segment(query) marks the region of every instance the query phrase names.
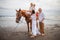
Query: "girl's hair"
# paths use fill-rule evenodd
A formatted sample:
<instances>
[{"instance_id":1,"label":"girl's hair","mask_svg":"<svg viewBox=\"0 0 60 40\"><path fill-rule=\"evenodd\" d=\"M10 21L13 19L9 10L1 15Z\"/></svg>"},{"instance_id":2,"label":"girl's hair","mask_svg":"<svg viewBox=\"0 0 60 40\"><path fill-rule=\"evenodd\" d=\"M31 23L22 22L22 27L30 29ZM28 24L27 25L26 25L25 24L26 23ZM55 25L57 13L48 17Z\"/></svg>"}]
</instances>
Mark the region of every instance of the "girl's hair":
<instances>
[{"instance_id":1,"label":"girl's hair","mask_svg":"<svg viewBox=\"0 0 60 40\"><path fill-rule=\"evenodd\" d=\"M32 10L32 14L35 14L35 10Z\"/></svg>"}]
</instances>

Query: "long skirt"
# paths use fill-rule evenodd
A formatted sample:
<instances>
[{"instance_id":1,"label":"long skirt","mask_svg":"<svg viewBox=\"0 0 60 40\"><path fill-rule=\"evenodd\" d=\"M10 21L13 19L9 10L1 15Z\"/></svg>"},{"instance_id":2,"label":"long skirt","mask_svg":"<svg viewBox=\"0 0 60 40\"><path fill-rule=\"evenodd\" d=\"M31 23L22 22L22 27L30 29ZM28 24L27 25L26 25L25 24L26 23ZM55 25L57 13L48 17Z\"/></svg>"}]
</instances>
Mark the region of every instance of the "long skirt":
<instances>
[{"instance_id":1,"label":"long skirt","mask_svg":"<svg viewBox=\"0 0 60 40\"><path fill-rule=\"evenodd\" d=\"M32 34L36 36L37 34L41 34L40 33L37 27L36 26L36 21L32 21Z\"/></svg>"}]
</instances>

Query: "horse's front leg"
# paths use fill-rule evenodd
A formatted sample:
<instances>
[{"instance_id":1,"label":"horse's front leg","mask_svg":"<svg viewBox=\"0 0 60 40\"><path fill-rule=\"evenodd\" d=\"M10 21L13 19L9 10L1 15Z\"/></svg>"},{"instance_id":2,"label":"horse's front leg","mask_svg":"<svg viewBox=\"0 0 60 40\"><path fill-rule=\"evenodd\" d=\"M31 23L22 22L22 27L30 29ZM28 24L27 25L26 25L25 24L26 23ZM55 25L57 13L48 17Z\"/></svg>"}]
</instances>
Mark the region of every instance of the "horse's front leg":
<instances>
[{"instance_id":1,"label":"horse's front leg","mask_svg":"<svg viewBox=\"0 0 60 40\"><path fill-rule=\"evenodd\" d=\"M28 32L29 34L29 22L27 22Z\"/></svg>"}]
</instances>

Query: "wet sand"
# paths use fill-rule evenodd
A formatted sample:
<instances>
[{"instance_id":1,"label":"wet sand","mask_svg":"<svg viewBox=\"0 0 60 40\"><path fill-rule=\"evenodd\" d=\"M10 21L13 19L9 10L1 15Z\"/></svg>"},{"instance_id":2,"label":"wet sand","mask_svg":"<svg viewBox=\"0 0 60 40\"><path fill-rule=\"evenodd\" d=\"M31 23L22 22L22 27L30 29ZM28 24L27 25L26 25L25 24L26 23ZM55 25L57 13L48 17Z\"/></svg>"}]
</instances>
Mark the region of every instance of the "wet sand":
<instances>
[{"instance_id":1,"label":"wet sand","mask_svg":"<svg viewBox=\"0 0 60 40\"><path fill-rule=\"evenodd\" d=\"M28 35L28 33L27 33L27 26L25 22L21 22L21 23L19 23L19 24L15 23L15 19L14 18L0 18L0 40L60 40L60 24L59 24L60 22L58 23L57 21L55 24L53 21L51 22L50 23L47 21L48 23L45 22L46 24L45 24L45 33L46 35L45 36L37 36L36 38L30 38L30 36ZM49 24L48 24L49 23ZM52 23L52 24L51 24Z\"/></svg>"}]
</instances>

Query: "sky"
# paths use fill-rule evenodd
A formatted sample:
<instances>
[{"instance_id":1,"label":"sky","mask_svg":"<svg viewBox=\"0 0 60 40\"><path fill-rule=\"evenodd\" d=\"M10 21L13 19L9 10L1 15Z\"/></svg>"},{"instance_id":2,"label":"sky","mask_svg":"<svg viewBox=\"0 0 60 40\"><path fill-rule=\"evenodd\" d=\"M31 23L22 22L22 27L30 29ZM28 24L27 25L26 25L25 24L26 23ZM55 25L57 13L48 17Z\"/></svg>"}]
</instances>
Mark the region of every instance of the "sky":
<instances>
[{"instance_id":1,"label":"sky","mask_svg":"<svg viewBox=\"0 0 60 40\"><path fill-rule=\"evenodd\" d=\"M38 8L41 8L46 11L52 11L50 12L54 11L58 11L56 12L60 11L60 0L0 0L0 14L7 15L3 13L9 13L11 16L11 12L12 14L15 13L15 10L21 8L21 9L25 9L28 10L31 2L36 4L36 10L38 10Z\"/></svg>"},{"instance_id":2,"label":"sky","mask_svg":"<svg viewBox=\"0 0 60 40\"><path fill-rule=\"evenodd\" d=\"M37 10L40 6L42 9L46 9L46 10L50 9L54 9L59 10L60 8L60 0L0 0L0 7L5 8L18 9L18 8L27 9L29 8L31 2L36 4L36 5Z\"/></svg>"}]
</instances>

